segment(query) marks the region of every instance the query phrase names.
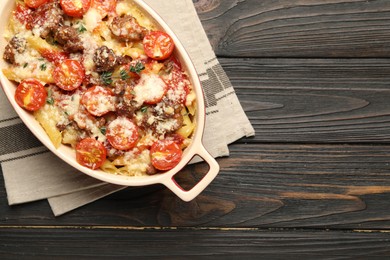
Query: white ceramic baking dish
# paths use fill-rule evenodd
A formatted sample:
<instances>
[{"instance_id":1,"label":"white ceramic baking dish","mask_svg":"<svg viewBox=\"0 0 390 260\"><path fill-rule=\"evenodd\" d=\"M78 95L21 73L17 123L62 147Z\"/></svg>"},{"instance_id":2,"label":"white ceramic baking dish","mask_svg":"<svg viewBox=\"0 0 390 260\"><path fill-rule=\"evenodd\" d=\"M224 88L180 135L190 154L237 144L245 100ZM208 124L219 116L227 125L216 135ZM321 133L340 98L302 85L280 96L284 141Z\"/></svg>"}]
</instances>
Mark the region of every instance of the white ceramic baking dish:
<instances>
[{"instance_id":1,"label":"white ceramic baking dish","mask_svg":"<svg viewBox=\"0 0 390 260\"><path fill-rule=\"evenodd\" d=\"M151 176L137 177L132 177L116 175L107 173L100 170L94 170L84 167L77 163L75 156L75 151L67 146L61 145L57 150L53 145L44 130L31 114L17 105L14 98L15 88L15 83L11 82L0 72L0 81L3 89L11 104L19 116L25 124L38 139L52 152L67 163L78 170L90 176L105 182L126 186L142 186L156 184L163 184L184 201L189 201L193 199L203 191L217 175L219 171L219 166L215 159L207 152L202 143L202 137L205 124L205 109L204 94L195 68L183 46L173 32L158 14L149 6L144 2L140 0L134 0L135 3L160 25L161 29L169 34L173 39L176 45L175 51L183 66L189 75L195 91L197 99L196 129L194 135L192 143L183 153L183 157L179 164L174 168L164 173ZM186 191L174 180L174 176L184 167L190 162L192 158L197 155L208 163L209 167L207 174L190 190ZM2 4L0 7L0 32L2 36L7 25L11 12L14 8L15 0L2 0ZM1 58L3 53L6 42L3 36L0 41ZM0 63L1 69L8 65L2 58Z\"/></svg>"}]
</instances>

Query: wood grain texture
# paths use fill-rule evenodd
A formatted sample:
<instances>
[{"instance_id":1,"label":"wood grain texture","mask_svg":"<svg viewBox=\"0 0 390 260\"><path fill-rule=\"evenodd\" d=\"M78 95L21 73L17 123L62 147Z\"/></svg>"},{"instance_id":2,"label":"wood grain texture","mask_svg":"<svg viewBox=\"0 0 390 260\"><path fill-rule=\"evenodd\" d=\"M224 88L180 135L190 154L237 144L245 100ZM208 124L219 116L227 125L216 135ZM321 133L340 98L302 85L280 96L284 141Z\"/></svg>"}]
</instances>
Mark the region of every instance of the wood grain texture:
<instances>
[{"instance_id":1,"label":"wood grain texture","mask_svg":"<svg viewBox=\"0 0 390 260\"><path fill-rule=\"evenodd\" d=\"M226 59L220 59L222 65L232 82L239 98L256 131L256 137L251 139L245 139L244 142L289 142L322 143L388 143L390 139L390 59Z\"/></svg>"},{"instance_id":2,"label":"wood grain texture","mask_svg":"<svg viewBox=\"0 0 390 260\"><path fill-rule=\"evenodd\" d=\"M203 24L214 49L219 56L234 57L365 57L390 57L390 2L386 0L372 0L368 1L356 0L301 0L297 1L283 0L276 1L272 0L231 0L227 1L217 0L195 0L194 2Z\"/></svg>"},{"instance_id":3,"label":"wood grain texture","mask_svg":"<svg viewBox=\"0 0 390 260\"><path fill-rule=\"evenodd\" d=\"M260 144L236 144L231 146L231 157L219 159L221 172L214 182L196 199L187 203L180 200L173 193L161 186L156 186L128 189L112 195L58 218L54 219L46 202L38 202L19 206L7 207L5 194L0 194L0 226L25 225L41 225L92 226L97 225L147 227L151 226L174 227L221 227L234 228L239 227L284 228L349 229L390 229L390 175L388 157L389 145L332 145ZM198 181L200 175L208 166L200 164L188 167L178 180L185 185Z\"/></svg>"},{"instance_id":4,"label":"wood grain texture","mask_svg":"<svg viewBox=\"0 0 390 260\"><path fill-rule=\"evenodd\" d=\"M256 131L256 137L243 139L230 146L231 157L218 159L222 171L207 189L193 201L185 203L161 185L126 189L85 206L55 219L46 200L11 207L7 204L4 182L0 173L0 259L65 259L128 258L136 256L140 259L186 259L190 258L225 259L390 259L390 161L390 0L193 0L214 49L233 84L240 100ZM198 181L207 169L206 165L198 164L186 168L177 178L181 185L189 187Z\"/></svg>"},{"instance_id":5,"label":"wood grain texture","mask_svg":"<svg viewBox=\"0 0 390 260\"><path fill-rule=\"evenodd\" d=\"M49 229L5 229L0 234L0 256L4 259L31 259L31 257L38 259L112 259L120 257L141 259L192 259L202 257L202 259L235 259L239 257L245 259L295 259L309 258L324 259L344 259L349 256L358 259L383 259L390 256L390 245L388 241L390 237L388 233L369 233L334 231L270 230L218 230L180 229L176 230L166 229L125 230L105 228L106 227L87 229L71 229L58 227Z\"/></svg>"}]
</instances>

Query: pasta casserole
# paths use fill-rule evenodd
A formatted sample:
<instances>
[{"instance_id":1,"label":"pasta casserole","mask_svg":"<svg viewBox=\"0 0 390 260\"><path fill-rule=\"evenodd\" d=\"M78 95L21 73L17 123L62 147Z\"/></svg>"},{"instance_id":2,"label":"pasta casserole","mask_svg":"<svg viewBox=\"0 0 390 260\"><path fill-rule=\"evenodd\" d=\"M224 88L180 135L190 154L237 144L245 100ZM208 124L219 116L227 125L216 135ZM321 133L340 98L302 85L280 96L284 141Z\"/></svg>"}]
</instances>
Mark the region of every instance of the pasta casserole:
<instances>
[{"instance_id":1,"label":"pasta casserole","mask_svg":"<svg viewBox=\"0 0 390 260\"><path fill-rule=\"evenodd\" d=\"M8 43L2 56L8 65L2 72L10 80L16 82L15 100L19 106L32 113L48 135L54 146L69 145L75 150L75 156L78 163L91 169L99 169L114 174L132 176L153 175L172 169L180 162L184 149L190 145L195 128L196 96L188 76L175 53L175 45L170 35L160 29L158 25L131 0L15 0L15 7L10 17L8 29L4 35Z\"/></svg>"}]
</instances>

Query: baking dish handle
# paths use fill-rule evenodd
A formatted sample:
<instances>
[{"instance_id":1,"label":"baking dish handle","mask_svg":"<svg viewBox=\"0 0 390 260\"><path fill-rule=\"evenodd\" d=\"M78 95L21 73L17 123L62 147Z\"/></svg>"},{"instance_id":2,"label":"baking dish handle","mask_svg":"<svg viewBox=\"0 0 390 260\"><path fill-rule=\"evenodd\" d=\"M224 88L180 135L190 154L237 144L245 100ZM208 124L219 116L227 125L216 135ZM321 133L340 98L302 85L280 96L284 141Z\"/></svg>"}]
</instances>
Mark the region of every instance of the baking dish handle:
<instances>
[{"instance_id":1,"label":"baking dish handle","mask_svg":"<svg viewBox=\"0 0 390 260\"><path fill-rule=\"evenodd\" d=\"M188 202L192 200L202 192L213 180L217 175L219 171L220 167L216 161L206 150L203 145L200 145L198 149L194 154L199 156L209 165L209 169L205 176L190 190L186 191L175 181L174 176L171 178L163 182L163 184L180 198L184 201Z\"/></svg>"}]
</instances>

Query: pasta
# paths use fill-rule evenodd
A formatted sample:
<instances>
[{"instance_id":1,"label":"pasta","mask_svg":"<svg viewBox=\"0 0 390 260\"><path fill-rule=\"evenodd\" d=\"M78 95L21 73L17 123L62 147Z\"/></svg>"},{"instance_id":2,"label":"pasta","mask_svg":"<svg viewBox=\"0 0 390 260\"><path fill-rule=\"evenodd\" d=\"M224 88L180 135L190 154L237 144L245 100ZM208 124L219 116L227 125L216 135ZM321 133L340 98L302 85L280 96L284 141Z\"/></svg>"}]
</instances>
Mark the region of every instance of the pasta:
<instances>
[{"instance_id":1,"label":"pasta","mask_svg":"<svg viewBox=\"0 0 390 260\"><path fill-rule=\"evenodd\" d=\"M51 106L47 104L40 109L34 112L34 115L36 119L42 126L48 135L50 139L56 148L57 148L61 145L62 139L62 135L56 125L58 124L57 118L59 118L59 111L55 106Z\"/></svg>"},{"instance_id":2,"label":"pasta","mask_svg":"<svg viewBox=\"0 0 390 260\"><path fill-rule=\"evenodd\" d=\"M171 37L159 29L152 19L129 0L82 1L80 6L72 6L72 1L65 5L60 0L44 1L32 9L21 0L16 0L16 7L11 16L8 30L4 36L8 42L3 57L10 65L1 71L8 79L18 83L14 97L21 107L32 112L45 131L56 148L62 144L71 146L75 151L76 159L81 165L93 169L100 169L108 173L131 176L138 176L162 173L174 167L179 163L183 151L191 142L196 125L196 96L188 76L174 53L174 43Z\"/></svg>"},{"instance_id":3,"label":"pasta","mask_svg":"<svg viewBox=\"0 0 390 260\"><path fill-rule=\"evenodd\" d=\"M23 80L30 78L35 78L46 83L54 83L54 80L52 76L52 70L48 69L44 72L36 69L34 70L27 70L23 68L6 68L2 70L3 74L10 80L18 82L20 82Z\"/></svg>"}]
</instances>

